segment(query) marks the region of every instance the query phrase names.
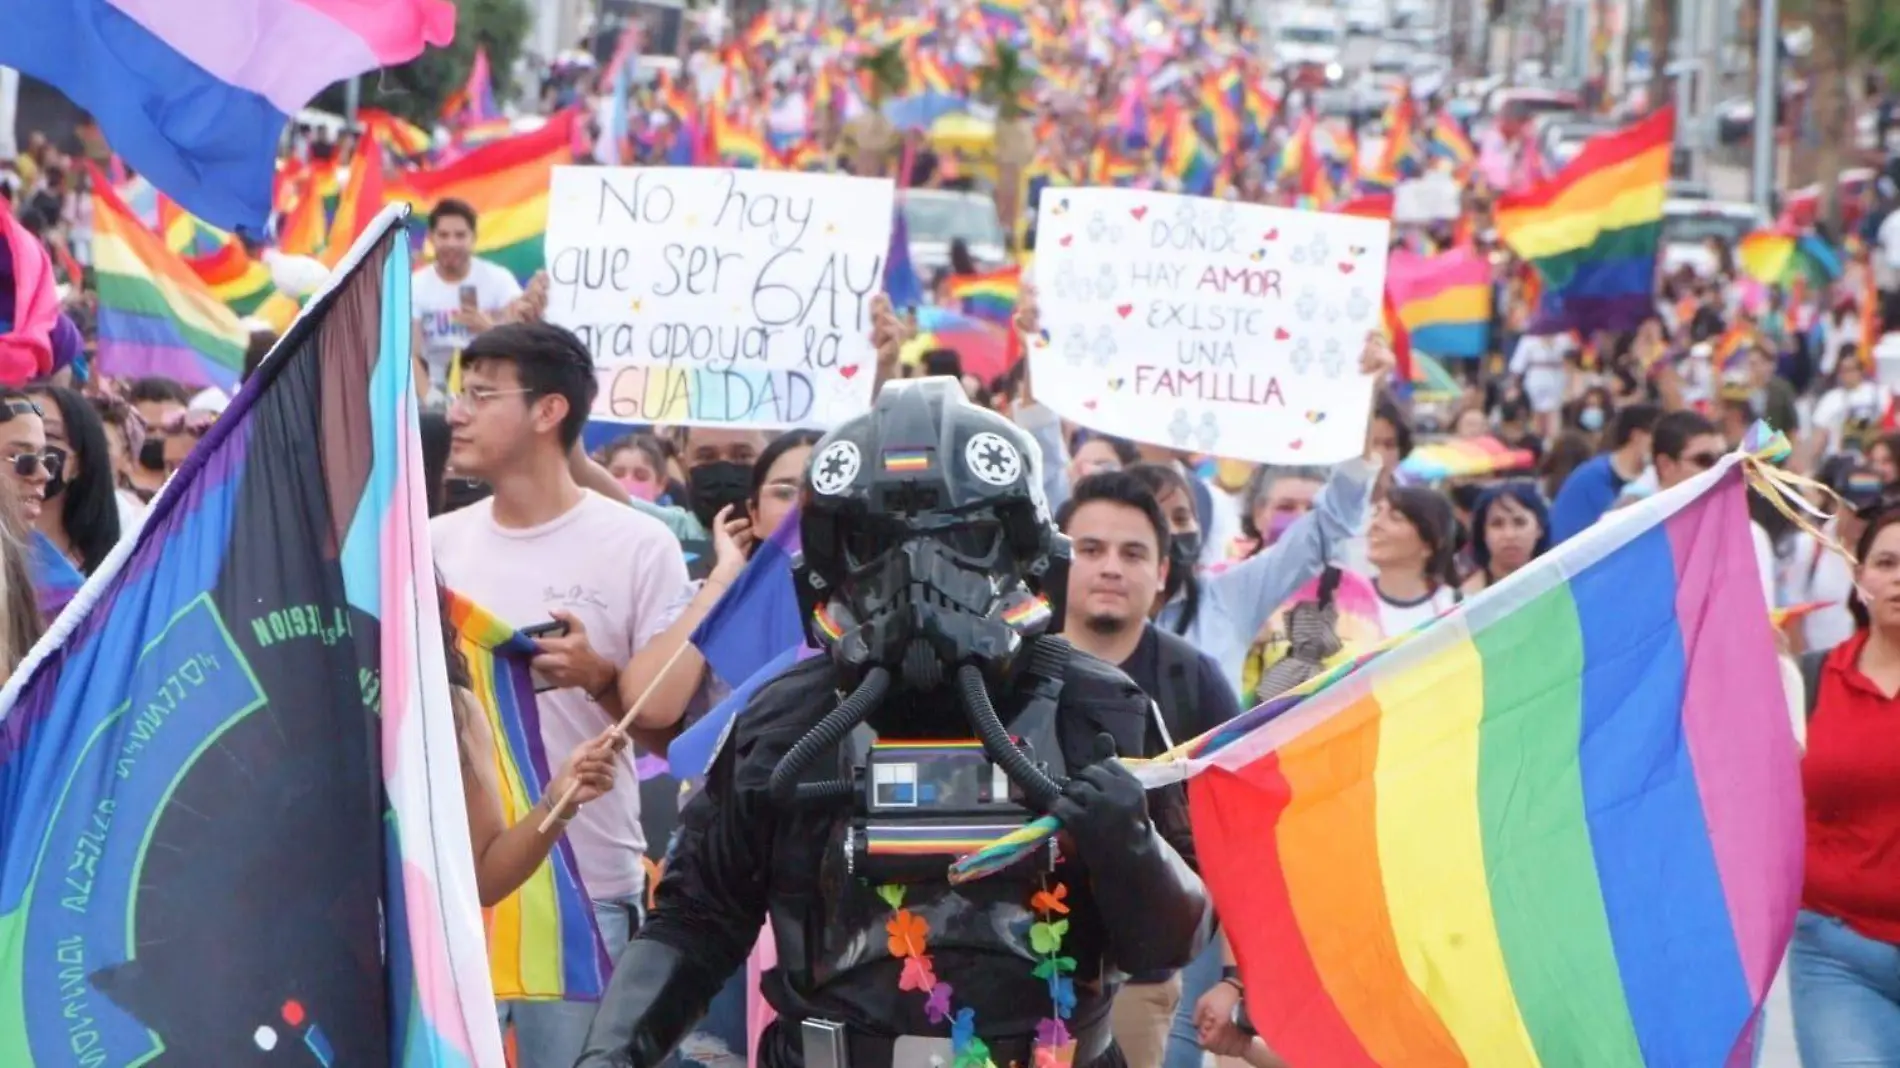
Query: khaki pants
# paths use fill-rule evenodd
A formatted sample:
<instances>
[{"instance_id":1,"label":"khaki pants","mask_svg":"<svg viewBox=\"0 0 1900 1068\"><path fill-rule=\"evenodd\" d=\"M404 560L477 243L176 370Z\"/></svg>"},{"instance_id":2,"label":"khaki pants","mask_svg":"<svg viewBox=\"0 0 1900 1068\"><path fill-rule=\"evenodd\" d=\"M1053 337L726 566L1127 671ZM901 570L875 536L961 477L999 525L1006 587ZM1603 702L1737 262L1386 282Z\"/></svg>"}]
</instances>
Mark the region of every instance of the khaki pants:
<instances>
[{"instance_id":1,"label":"khaki pants","mask_svg":"<svg viewBox=\"0 0 1900 1068\"><path fill-rule=\"evenodd\" d=\"M1111 1024L1114 1037L1130 1068L1160 1068L1165 1056L1170 1030L1182 993L1181 977L1178 971L1163 983L1125 984L1118 993L1111 1010Z\"/></svg>"}]
</instances>

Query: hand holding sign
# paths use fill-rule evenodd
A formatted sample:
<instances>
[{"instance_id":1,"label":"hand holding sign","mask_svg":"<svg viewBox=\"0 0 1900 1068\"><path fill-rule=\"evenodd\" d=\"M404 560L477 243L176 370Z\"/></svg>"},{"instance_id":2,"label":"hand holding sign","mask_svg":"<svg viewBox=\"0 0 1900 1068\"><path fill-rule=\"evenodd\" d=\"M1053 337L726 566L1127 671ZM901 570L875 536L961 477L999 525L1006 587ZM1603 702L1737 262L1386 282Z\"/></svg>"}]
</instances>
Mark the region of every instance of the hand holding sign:
<instances>
[{"instance_id":1,"label":"hand holding sign","mask_svg":"<svg viewBox=\"0 0 1900 1068\"><path fill-rule=\"evenodd\" d=\"M828 425L869 408L877 361L871 337L890 236L892 189L890 181L815 174L676 168L556 168L552 183L547 251L549 320L573 329L591 349L602 382L594 416L617 421L736 426Z\"/></svg>"},{"instance_id":2,"label":"hand holding sign","mask_svg":"<svg viewBox=\"0 0 1900 1068\"><path fill-rule=\"evenodd\" d=\"M1045 211L1036 269L1039 298L1036 321L1022 322L1038 399L1068 418L1100 431L1204 453L1278 463L1334 462L1360 453L1373 383L1360 366L1368 355L1366 337L1380 325L1388 227L1384 222L1133 190L1072 188L1052 191L1067 201L1065 211Z\"/></svg>"}]
</instances>

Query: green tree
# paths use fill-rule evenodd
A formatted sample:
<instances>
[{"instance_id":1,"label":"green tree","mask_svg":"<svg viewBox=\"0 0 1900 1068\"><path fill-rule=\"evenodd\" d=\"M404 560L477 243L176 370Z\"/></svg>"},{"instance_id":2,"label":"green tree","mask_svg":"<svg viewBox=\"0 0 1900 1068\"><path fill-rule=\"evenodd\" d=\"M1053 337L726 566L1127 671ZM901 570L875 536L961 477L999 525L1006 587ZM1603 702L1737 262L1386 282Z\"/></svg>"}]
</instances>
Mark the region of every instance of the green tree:
<instances>
[{"instance_id":1,"label":"green tree","mask_svg":"<svg viewBox=\"0 0 1900 1068\"><path fill-rule=\"evenodd\" d=\"M511 100L517 91L511 77L528 30L530 14L525 0L456 0L457 23L454 41L446 48L429 48L414 61L363 76L361 99L362 106L380 108L428 128L436 121L444 102L466 83L478 46L487 50L497 101ZM340 83L320 94L316 106L340 114L344 111L345 89Z\"/></svg>"}]
</instances>

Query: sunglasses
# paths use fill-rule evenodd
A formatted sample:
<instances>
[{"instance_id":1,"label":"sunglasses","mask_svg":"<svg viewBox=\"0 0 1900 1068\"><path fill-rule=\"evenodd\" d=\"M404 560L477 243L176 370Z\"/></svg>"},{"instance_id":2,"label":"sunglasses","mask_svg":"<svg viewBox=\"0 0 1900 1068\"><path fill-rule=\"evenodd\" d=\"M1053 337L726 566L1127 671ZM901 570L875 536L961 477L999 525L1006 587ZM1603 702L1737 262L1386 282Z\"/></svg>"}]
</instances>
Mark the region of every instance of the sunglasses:
<instances>
[{"instance_id":1,"label":"sunglasses","mask_svg":"<svg viewBox=\"0 0 1900 1068\"><path fill-rule=\"evenodd\" d=\"M21 478L31 478L43 471L49 480L59 479L66 457L64 451L54 448L48 448L42 452L25 452L12 457L10 463L13 474Z\"/></svg>"},{"instance_id":2,"label":"sunglasses","mask_svg":"<svg viewBox=\"0 0 1900 1068\"><path fill-rule=\"evenodd\" d=\"M1712 452L1699 452L1683 457L1683 462L1690 464L1701 470L1710 470L1720 461L1720 454Z\"/></svg>"}]
</instances>

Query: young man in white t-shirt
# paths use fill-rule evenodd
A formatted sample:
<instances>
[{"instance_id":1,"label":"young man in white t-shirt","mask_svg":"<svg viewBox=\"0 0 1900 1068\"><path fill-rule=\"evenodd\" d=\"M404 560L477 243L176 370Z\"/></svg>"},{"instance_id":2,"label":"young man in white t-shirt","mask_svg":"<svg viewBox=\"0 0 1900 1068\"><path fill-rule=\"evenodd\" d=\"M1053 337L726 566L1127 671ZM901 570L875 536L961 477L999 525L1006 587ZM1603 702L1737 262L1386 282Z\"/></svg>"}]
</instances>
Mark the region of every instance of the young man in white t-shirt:
<instances>
[{"instance_id":1,"label":"young man in white t-shirt","mask_svg":"<svg viewBox=\"0 0 1900 1068\"><path fill-rule=\"evenodd\" d=\"M510 307L523 293L521 285L503 266L473 256L478 216L468 204L452 198L437 203L429 215L429 235L435 261L417 270L412 279L412 307L419 334L419 348L434 388L443 389L455 352L465 349L473 337L512 317Z\"/></svg>"},{"instance_id":2,"label":"young man in white t-shirt","mask_svg":"<svg viewBox=\"0 0 1900 1068\"><path fill-rule=\"evenodd\" d=\"M552 686L537 698L547 751L564 754L606 730L624 714L620 669L669 624L668 612L687 588L687 572L680 546L658 521L582 488L571 475L570 458L598 389L591 357L581 341L564 328L536 322L503 325L480 335L464 350L462 389L449 408L450 463L457 472L489 483L493 496L431 521L431 537L444 583L518 628L554 622L566 626L566 635L542 638L533 666L540 686ZM580 808L563 811L582 880L592 898L607 952L616 958L640 921L646 847L632 753L622 750L617 790ZM516 1026L517 1068L568 1068L579 1058L595 1008L591 1002L502 1002L502 1017Z\"/></svg>"}]
</instances>

